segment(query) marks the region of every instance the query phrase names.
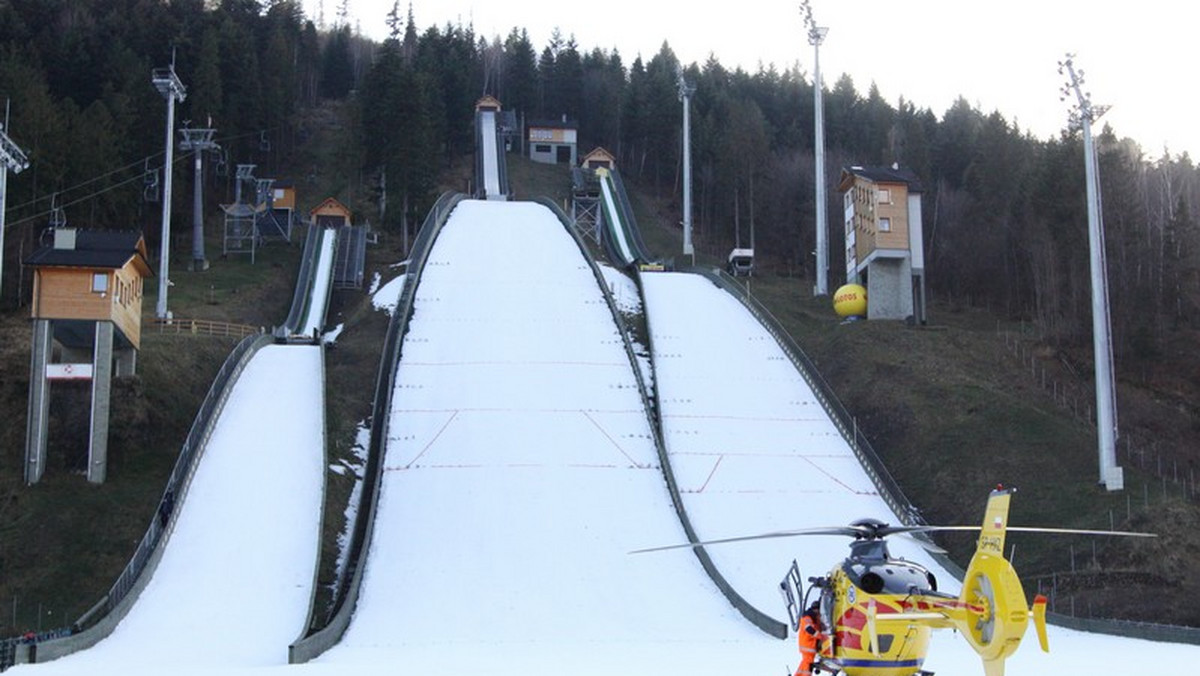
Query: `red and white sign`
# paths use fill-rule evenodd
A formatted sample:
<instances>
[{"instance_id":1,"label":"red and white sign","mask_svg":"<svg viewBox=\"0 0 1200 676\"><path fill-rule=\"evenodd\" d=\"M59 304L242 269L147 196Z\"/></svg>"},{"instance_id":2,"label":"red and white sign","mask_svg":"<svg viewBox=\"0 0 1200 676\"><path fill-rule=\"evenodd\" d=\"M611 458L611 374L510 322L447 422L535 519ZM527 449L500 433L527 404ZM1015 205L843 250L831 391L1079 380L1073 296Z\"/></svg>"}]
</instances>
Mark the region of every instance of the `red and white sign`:
<instances>
[{"instance_id":1,"label":"red and white sign","mask_svg":"<svg viewBox=\"0 0 1200 676\"><path fill-rule=\"evenodd\" d=\"M46 377L50 380L90 380L93 376L93 365L90 363L60 363L58 364L47 364L46 369Z\"/></svg>"}]
</instances>

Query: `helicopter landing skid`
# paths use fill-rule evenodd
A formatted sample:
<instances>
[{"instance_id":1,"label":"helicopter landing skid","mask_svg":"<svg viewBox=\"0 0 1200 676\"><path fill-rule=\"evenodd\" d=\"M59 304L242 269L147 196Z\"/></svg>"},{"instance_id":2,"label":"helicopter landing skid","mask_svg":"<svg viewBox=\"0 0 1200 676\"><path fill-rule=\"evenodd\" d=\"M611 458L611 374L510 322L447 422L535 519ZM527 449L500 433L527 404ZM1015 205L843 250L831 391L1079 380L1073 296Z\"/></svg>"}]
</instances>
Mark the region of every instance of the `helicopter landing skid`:
<instances>
[{"instance_id":1,"label":"helicopter landing skid","mask_svg":"<svg viewBox=\"0 0 1200 676\"><path fill-rule=\"evenodd\" d=\"M813 663L812 668L812 674L816 675L826 673L832 676L836 676L843 673L841 665L836 660L830 659L821 659Z\"/></svg>"}]
</instances>

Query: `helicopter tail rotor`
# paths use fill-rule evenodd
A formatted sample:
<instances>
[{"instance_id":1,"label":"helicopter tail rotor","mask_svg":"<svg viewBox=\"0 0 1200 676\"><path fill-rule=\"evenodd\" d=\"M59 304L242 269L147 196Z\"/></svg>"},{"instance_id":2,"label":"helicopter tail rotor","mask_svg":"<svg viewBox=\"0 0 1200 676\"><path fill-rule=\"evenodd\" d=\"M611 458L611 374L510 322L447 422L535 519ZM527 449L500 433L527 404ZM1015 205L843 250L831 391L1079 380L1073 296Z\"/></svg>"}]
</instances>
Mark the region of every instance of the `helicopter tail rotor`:
<instances>
[{"instance_id":1,"label":"helicopter tail rotor","mask_svg":"<svg viewBox=\"0 0 1200 676\"><path fill-rule=\"evenodd\" d=\"M983 660L986 673L992 676L1003 674L1004 660L1017 650L1032 615L1044 650L1048 649L1045 634L1045 604L1043 599L1040 605L1036 602L1031 614L1018 574L1003 554L1012 490L998 489L990 493L975 553L967 568L957 611L952 613L952 619L971 646Z\"/></svg>"}]
</instances>

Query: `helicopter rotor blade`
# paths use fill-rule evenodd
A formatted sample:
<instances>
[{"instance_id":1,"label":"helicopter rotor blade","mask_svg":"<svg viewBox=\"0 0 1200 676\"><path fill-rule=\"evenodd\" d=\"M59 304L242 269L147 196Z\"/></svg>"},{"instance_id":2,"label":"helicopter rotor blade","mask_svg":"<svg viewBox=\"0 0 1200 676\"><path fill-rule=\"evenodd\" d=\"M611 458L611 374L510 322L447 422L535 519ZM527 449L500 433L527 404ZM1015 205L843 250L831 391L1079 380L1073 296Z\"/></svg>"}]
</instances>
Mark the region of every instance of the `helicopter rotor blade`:
<instances>
[{"instance_id":1,"label":"helicopter rotor blade","mask_svg":"<svg viewBox=\"0 0 1200 676\"><path fill-rule=\"evenodd\" d=\"M1159 537L1156 533L1125 531L1097 530L1087 530L1044 527L1008 527L1006 531L1013 532L1020 532L1085 535L1110 536L1119 536L1149 538Z\"/></svg>"},{"instance_id":2,"label":"helicopter rotor blade","mask_svg":"<svg viewBox=\"0 0 1200 676\"><path fill-rule=\"evenodd\" d=\"M841 527L820 527L814 528L771 532L753 535L709 540L703 541L646 548L630 551L629 554L636 554L697 547L737 542L811 535L841 535L854 537L861 534L860 529L843 526Z\"/></svg>"},{"instance_id":3,"label":"helicopter rotor blade","mask_svg":"<svg viewBox=\"0 0 1200 676\"><path fill-rule=\"evenodd\" d=\"M910 541L914 542L923 549L928 552L934 554L948 554L947 550L937 545L930 540L925 538L917 537L913 532L899 533Z\"/></svg>"},{"instance_id":4,"label":"helicopter rotor blade","mask_svg":"<svg viewBox=\"0 0 1200 676\"><path fill-rule=\"evenodd\" d=\"M1006 532L1018 532L1083 535L1107 536L1158 537L1155 533L1124 531L1077 529L1046 527L1018 526L1006 526ZM983 529L979 525L968 526L929 526L901 526L880 528L878 532L880 536L895 534L925 533L936 532L977 532Z\"/></svg>"},{"instance_id":5,"label":"helicopter rotor blade","mask_svg":"<svg viewBox=\"0 0 1200 676\"><path fill-rule=\"evenodd\" d=\"M934 525L904 526L887 526L871 527L855 525L835 527L821 527L764 533L760 534L645 548L628 552L635 554L740 542L811 535L838 535L870 539L881 538L891 535L905 535L916 541L920 546L933 553L946 553L944 549L930 542L912 536L919 533L950 532L979 532L983 527L976 525L938 526ZM1080 535L1146 537L1158 537L1153 533L1122 531L1088 530L1042 527L1009 526L1005 529L1009 532L1023 532Z\"/></svg>"}]
</instances>

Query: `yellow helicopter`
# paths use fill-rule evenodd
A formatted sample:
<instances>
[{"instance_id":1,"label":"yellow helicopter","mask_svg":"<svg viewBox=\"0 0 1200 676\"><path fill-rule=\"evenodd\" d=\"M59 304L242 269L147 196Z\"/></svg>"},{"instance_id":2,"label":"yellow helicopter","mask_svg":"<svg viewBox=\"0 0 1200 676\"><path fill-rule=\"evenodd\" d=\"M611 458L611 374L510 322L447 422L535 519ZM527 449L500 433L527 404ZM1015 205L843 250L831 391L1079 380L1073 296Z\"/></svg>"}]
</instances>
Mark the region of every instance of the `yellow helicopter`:
<instances>
[{"instance_id":1,"label":"yellow helicopter","mask_svg":"<svg viewBox=\"0 0 1200 676\"><path fill-rule=\"evenodd\" d=\"M842 527L825 527L776 532L649 549L640 552L770 538L809 535L844 535L854 538L849 557L823 577L810 579L809 593L818 592L821 624L827 637L821 644L812 670L852 676L927 676L932 673L922 670L933 629L957 629L982 659L986 676L1003 676L1005 660L1016 651L1032 618L1042 650L1049 651L1046 627L1046 598L1038 594L1030 607L1018 576L1002 552L1008 531L1153 537L1148 533L1007 526L1012 489L998 488L990 493L981 526L892 526L874 519L863 519ZM965 573L960 595L939 592L934 574L922 565L890 555L885 540L888 535L922 533L939 531L980 531L976 550ZM780 584L793 631L797 631L805 604L799 602L802 581L796 561Z\"/></svg>"}]
</instances>

